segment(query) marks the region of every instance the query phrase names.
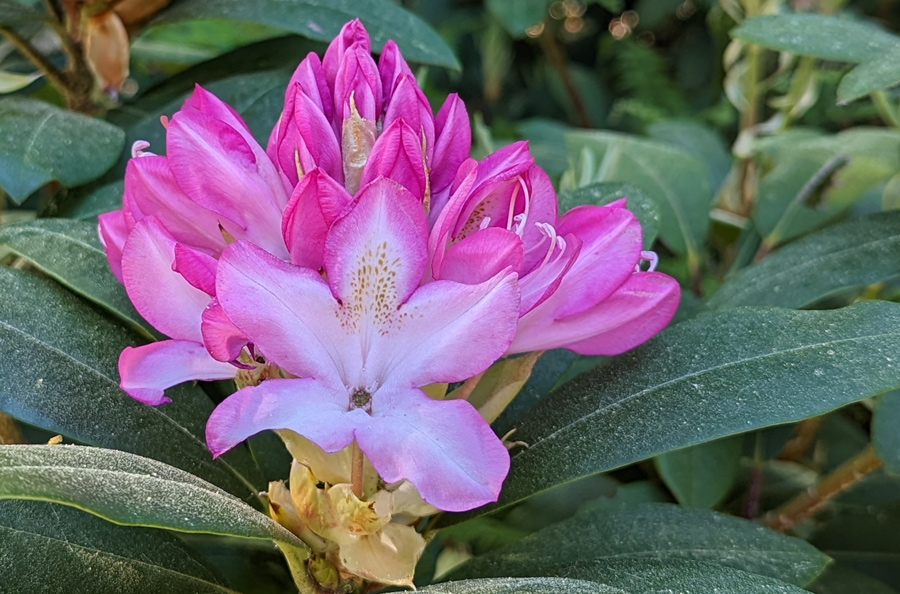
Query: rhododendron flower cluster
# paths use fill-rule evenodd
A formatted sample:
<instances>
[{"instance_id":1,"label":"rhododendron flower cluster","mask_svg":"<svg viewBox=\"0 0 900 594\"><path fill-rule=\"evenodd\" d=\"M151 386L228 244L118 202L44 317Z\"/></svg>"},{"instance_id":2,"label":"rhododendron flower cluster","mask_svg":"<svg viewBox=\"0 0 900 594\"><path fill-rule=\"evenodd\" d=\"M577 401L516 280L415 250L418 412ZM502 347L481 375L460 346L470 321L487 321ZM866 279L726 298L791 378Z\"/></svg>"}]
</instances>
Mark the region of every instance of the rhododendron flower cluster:
<instances>
[{"instance_id":1,"label":"rhododendron flower cluster","mask_svg":"<svg viewBox=\"0 0 900 594\"><path fill-rule=\"evenodd\" d=\"M279 483L270 488L273 516L332 556L343 572L385 583L408 584L424 542L410 524L435 510L462 511L496 500L510 464L508 450L469 401L428 396L422 388L476 378L502 356L561 347L589 355L615 355L640 344L667 324L679 304L676 281L654 270L656 255L641 250L641 227L622 201L607 206L581 206L559 216L553 185L520 142L477 161L468 158L472 138L464 104L452 94L435 115L395 44L388 42L375 62L364 27L357 21L347 24L321 59L312 53L300 63L287 88L284 109L264 150L235 111L199 86L176 114L167 121L165 156L153 155L146 143L136 143L126 174L122 209L100 216L100 233L112 268L142 317L170 339L123 351L119 363L122 389L150 406L166 403L165 389L184 381L234 378L239 389L214 409L207 426L207 444L217 456L262 430L279 430L295 457L289 495ZM376 568L387 550L406 558L396 566Z\"/></svg>"}]
</instances>

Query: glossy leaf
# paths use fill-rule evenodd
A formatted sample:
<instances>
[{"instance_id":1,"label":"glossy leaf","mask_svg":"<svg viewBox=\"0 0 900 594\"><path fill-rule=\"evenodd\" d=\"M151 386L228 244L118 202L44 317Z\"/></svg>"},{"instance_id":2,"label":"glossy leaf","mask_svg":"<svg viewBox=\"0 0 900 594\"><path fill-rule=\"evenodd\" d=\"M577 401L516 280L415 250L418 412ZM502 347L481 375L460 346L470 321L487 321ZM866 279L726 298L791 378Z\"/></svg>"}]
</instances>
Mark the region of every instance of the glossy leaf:
<instances>
[{"instance_id":1,"label":"glossy leaf","mask_svg":"<svg viewBox=\"0 0 900 594\"><path fill-rule=\"evenodd\" d=\"M645 249L650 249L657 236L660 225L660 214L655 202L649 198L640 190L630 184L601 182L559 193L559 211L562 213L582 204L589 204L602 205L611 203L623 198L626 199L626 206L638 219L641 225L643 235L642 242Z\"/></svg>"},{"instance_id":2,"label":"glossy leaf","mask_svg":"<svg viewBox=\"0 0 900 594\"><path fill-rule=\"evenodd\" d=\"M0 227L0 244L7 246L15 253L27 259L41 271L75 292L111 312L149 339L154 338L148 325L134 309L122 286L111 273L106 256L99 241L96 224L66 219L39 219L33 221Z\"/></svg>"},{"instance_id":3,"label":"glossy leaf","mask_svg":"<svg viewBox=\"0 0 900 594\"><path fill-rule=\"evenodd\" d=\"M486 579L457 581L429 586L417 591L429 594L558 594L562 593L571 594L623 594L623 590L589 581L560 578L507 578L505 579Z\"/></svg>"},{"instance_id":4,"label":"glossy leaf","mask_svg":"<svg viewBox=\"0 0 900 594\"><path fill-rule=\"evenodd\" d=\"M700 160L706 167L709 177L710 187L714 192L720 186L731 169L732 161L730 152L720 136L712 129L696 121L684 119L669 119L656 122L648 127L647 132L653 138L671 144L689 152Z\"/></svg>"},{"instance_id":5,"label":"glossy leaf","mask_svg":"<svg viewBox=\"0 0 900 594\"><path fill-rule=\"evenodd\" d=\"M738 433L818 415L900 385L900 304L870 301L833 311L793 311L770 308L731 309L703 315L669 328L644 345L576 378L542 399L519 423L516 438L530 445L512 456L512 466L499 502L473 513L483 513L518 501L552 486L594 473L614 469L661 453Z\"/></svg>"},{"instance_id":6,"label":"glossy leaf","mask_svg":"<svg viewBox=\"0 0 900 594\"><path fill-rule=\"evenodd\" d=\"M119 451L92 447L59 445L48 446L26 445L0 445L0 499L22 499L64 504L89 512L116 524L157 528L190 533L201 533L255 539L270 539L297 549L306 549L305 545L279 524L232 495L193 475L155 460Z\"/></svg>"},{"instance_id":7,"label":"glossy leaf","mask_svg":"<svg viewBox=\"0 0 900 594\"><path fill-rule=\"evenodd\" d=\"M833 60L852 62L863 62L876 58L900 44L900 39L873 24L857 20L817 14L797 14L766 15L748 19L731 31L731 37L770 48L795 54Z\"/></svg>"},{"instance_id":8,"label":"glossy leaf","mask_svg":"<svg viewBox=\"0 0 900 594\"><path fill-rule=\"evenodd\" d=\"M769 578L713 564L693 561L645 559L610 559L584 562L576 562L554 569L547 577L560 577L593 581L601 585L618 589L610 591L625 594L646 594L650 592L675 592L679 593L712 592L719 594L799 594L805 591L795 586Z\"/></svg>"},{"instance_id":9,"label":"glossy leaf","mask_svg":"<svg viewBox=\"0 0 900 594\"><path fill-rule=\"evenodd\" d=\"M12 592L65 592L69 594L156 594L163 591L169 594L232 594L205 561L174 536L158 530L118 526L70 507L40 502L7 500L0 502L0 554L4 570L0 577L0 589Z\"/></svg>"},{"instance_id":10,"label":"glossy leaf","mask_svg":"<svg viewBox=\"0 0 900 594\"><path fill-rule=\"evenodd\" d=\"M900 274L900 211L874 214L832 226L781 248L757 263L741 271L734 277L723 284L707 303L708 309L748 305L761 305L800 308L840 290L880 282Z\"/></svg>"},{"instance_id":11,"label":"glossy leaf","mask_svg":"<svg viewBox=\"0 0 900 594\"><path fill-rule=\"evenodd\" d=\"M692 508L710 509L719 503L732 489L738 477L743 446L743 436L738 435L668 452L655 459L656 468L666 485L681 504Z\"/></svg>"},{"instance_id":12,"label":"glossy leaf","mask_svg":"<svg viewBox=\"0 0 900 594\"><path fill-rule=\"evenodd\" d=\"M873 92L889 88L900 83L900 39L898 39L897 46L892 50L884 54L880 55L853 68L841 81L838 88L837 96L839 103L848 103Z\"/></svg>"},{"instance_id":13,"label":"glossy leaf","mask_svg":"<svg viewBox=\"0 0 900 594\"><path fill-rule=\"evenodd\" d=\"M329 41L336 36L346 22L358 18L364 23L371 37L373 49L380 49L388 39L394 38L407 60L458 69L458 62L450 49L439 35L423 20L388 0L257 0L251 3L240 0L220 0L216 2L201 0L185 0L164 12L156 24L198 19L225 19L252 22L282 29L321 41Z\"/></svg>"},{"instance_id":14,"label":"glossy leaf","mask_svg":"<svg viewBox=\"0 0 900 594\"><path fill-rule=\"evenodd\" d=\"M184 384L171 390L172 404L156 407L146 406L128 397L118 386L117 358L122 349L139 343L139 337L99 313L83 301L53 282L22 271L0 268L0 373L6 380L0 384L0 410L23 421L69 437L83 443L118 449L153 457L202 477L242 497L256 492L263 486L259 472L246 449L242 448L214 461L205 444L205 423L214 405L199 387Z\"/></svg>"},{"instance_id":15,"label":"glossy leaf","mask_svg":"<svg viewBox=\"0 0 900 594\"><path fill-rule=\"evenodd\" d=\"M487 9L513 37L520 38L526 36L526 29L541 23L547 15L548 9L553 0L519 0L512 2L505 0L487 0L486 5Z\"/></svg>"},{"instance_id":16,"label":"glossy leaf","mask_svg":"<svg viewBox=\"0 0 900 594\"><path fill-rule=\"evenodd\" d=\"M712 196L705 167L700 161L687 152L664 143L609 132L580 132L567 134L566 138L572 160L571 180L576 188L597 182L633 183L657 204L660 216L660 237L674 251L697 261L700 247L705 239L709 223L708 212Z\"/></svg>"},{"instance_id":17,"label":"glossy leaf","mask_svg":"<svg viewBox=\"0 0 900 594\"><path fill-rule=\"evenodd\" d=\"M816 581L808 589L816 594L858 594L863 591L867 594L898 594L898 591L877 580L866 575L850 569L840 564L831 564Z\"/></svg>"},{"instance_id":18,"label":"glossy leaf","mask_svg":"<svg viewBox=\"0 0 900 594\"><path fill-rule=\"evenodd\" d=\"M67 111L36 100L14 97L0 99L0 188L6 191L14 202L20 203L44 184L56 180L66 186L77 186L100 176L116 162L123 148L124 134L120 129L104 121Z\"/></svg>"},{"instance_id":19,"label":"glossy leaf","mask_svg":"<svg viewBox=\"0 0 900 594\"><path fill-rule=\"evenodd\" d=\"M612 559L649 560L693 560L722 565L800 585L811 582L830 560L806 542L774 532L746 520L713 512L687 509L665 504L648 504L582 512L568 520L555 524L485 555L476 557L454 569L448 577L454 579L481 577L564 575L566 566Z\"/></svg>"}]
</instances>

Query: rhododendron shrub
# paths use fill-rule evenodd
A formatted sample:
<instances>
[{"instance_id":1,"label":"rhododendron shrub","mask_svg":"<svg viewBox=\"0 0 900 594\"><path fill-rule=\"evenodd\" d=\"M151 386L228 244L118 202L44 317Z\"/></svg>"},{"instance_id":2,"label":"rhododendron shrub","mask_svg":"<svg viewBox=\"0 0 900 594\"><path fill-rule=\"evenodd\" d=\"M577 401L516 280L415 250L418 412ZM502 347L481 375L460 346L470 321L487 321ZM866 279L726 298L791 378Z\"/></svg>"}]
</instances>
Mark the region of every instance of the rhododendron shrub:
<instances>
[{"instance_id":1,"label":"rhododendron shrub","mask_svg":"<svg viewBox=\"0 0 900 594\"><path fill-rule=\"evenodd\" d=\"M900 40L879 26L898 19L868 2L682 2L562 2L232 1L0 0L0 593L135 594L359 594L416 589L432 594L887 592L900 587L884 530L897 523L900 387L900 217L895 211L900 165L893 69Z\"/></svg>"}]
</instances>

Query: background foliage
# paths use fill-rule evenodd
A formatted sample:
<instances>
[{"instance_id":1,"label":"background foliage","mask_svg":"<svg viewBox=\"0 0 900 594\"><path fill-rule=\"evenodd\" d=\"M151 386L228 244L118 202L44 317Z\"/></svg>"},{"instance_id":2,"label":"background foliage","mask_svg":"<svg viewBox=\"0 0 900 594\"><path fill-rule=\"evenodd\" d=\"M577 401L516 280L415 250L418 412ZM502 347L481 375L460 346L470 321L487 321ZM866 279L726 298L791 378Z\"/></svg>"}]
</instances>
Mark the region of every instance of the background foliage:
<instances>
[{"instance_id":1,"label":"background foliage","mask_svg":"<svg viewBox=\"0 0 900 594\"><path fill-rule=\"evenodd\" d=\"M442 516L417 572L417 584L434 593L714 591L718 592L900 593L900 367L900 102L900 11L892 0L364 0L177 0L128 25L131 73L113 93L96 91L92 72L55 19L71 2L0 0L0 325L0 487L0 586L0 591L273 593L292 591L307 553L302 543L263 514L257 494L269 480L286 478L289 463L278 440L265 435L213 462L205 447L202 430L209 411L233 385L181 386L166 407L143 407L119 391L115 360L122 348L155 338L110 274L95 232L95 216L120 205L126 148L138 138L163 147L159 115L173 113L197 81L236 108L263 144L281 108L286 81L306 51L320 51L346 20L361 17L377 46L393 37L411 62L433 105L459 91L474 120L477 158L522 136L560 189L560 210L627 197L664 269L683 283L684 299L672 327L631 353L609 360L556 351L543 354L520 395L493 425L501 436L512 428L529 447L517 450L500 503L467 514ZM23 447L14 443L45 443L57 433L74 446Z\"/></svg>"}]
</instances>

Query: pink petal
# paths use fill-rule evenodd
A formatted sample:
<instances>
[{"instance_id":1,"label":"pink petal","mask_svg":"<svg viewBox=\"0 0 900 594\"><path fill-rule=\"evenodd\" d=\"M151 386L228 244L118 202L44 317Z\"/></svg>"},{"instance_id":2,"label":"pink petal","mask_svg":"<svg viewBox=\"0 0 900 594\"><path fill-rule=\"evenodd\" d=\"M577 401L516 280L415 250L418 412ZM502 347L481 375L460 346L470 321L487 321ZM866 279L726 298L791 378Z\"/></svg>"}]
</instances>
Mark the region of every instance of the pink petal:
<instances>
[{"instance_id":1,"label":"pink petal","mask_svg":"<svg viewBox=\"0 0 900 594\"><path fill-rule=\"evenodd\" d=\"M158 330L169 337L201 342L200 325L202 313L209 301L209 295L194 287L180 274L173 270L176 242L155 217L148 217L141 220L133 229L124 246L122 260L123 281L127 294L138 312Z\"/></svg>"},{"instance_id":2,"label":"pink petal","mask_svg":"<svg viewBox=\"0 0 900 594\"><path fill-rule=\"evenodd\" d=\"M270 379L257 386L246 387L231 395L215 408L208 420L206 430L207 443L214 456L218 456L255 434L265 430L289 429L307 438L327 452L338 451L353 442L354 419L364 414L360 409L354 414L348 414L349 396L344 388L306 378L302 379Z\"/></svg>"},{"instance_id":3,"label":"pink petal","mask_svg":"<svg viewBox=\"0 0 900 594\"><path fill-rule=\"evenodd\" d=\"M432 228L429 238L429 254L431 263L428 277L438 277L442 266L442 262L449 245L453 231L457 226L463 210L467 205L471 190L474 186L477 178L477 161L469 159L461 165L454 183L454 190L447 204L439 211L431 210L429 218L433 221Z\"/></svg>"},{"instance_id":4,"label":"pink petal","mask_svg":"<svg viewBox=\"0 0 900 594\"><path fill-rule=\"evenodd\" d=\"M551 181L543 169L535 165L530 168L523 176L525 187L528 193L527 205L522 210L528 213L522 231L522 240L526 250L523 271L530 271L542 261L546 252L546 244L542 233L539 228L540 223L556 224L558 216L557 196ZM567 232L557 232L563 235Z\"/></svg>"},{"instance_id":5,"label":"pink petal","mask_svg":"<svg viewBox=\"0 0 900 594\"><path fill-rule=\"evenodd\" d=\"M166 340L134 348L126 347L121 353L118 366L121 380L120 387L135 399L149 405L163 404L172 401L163 394L165 389L187 381L229 379L235 376L236 368L232 365L214 360L202 345L193 341L179 340Z\"/></svg>"},{"instance_id":6,"label":"pink petal","mask_svg":"<svg viewBox=\"0 0 900 594\"><path fill-rule=\"evenodd\" d=\"M609 297L595 306L583 312L557 320L540 317L538 308L522 318L516 338L509 350L510 353L535 351L563 347L585 355L616 355L635 347L653 336L668 324L677 309L680 297L680 290L677 282L667 275L656 272L633 273L629 279Z\"/></svg>"},{"instance_id":7,"label":"pink petal","mask_svg":"<svg viewBox=\"0 0 900 594\"><path fill-rule=\"evenodd\" d=\"M519 237L513 232L494 227L481 230L452 245L443 258L438 278L468 284L477 284L488 280L507 268L516 271L521 267L524 255L522 243Z\"/></svg>"},{"instance_id":8,"label":"pink petal","mask_svg":"<svg viewBox=\"0 0 900 594\"><path fill-rule=\"evenodd\" d=\"M166 157L154 156L144 156L129 160L125 175L125 191L124 202L130 205L135 222L146 216L155 216L162 222L177 241L215 252L221 251L226 244L219 225L232 235L238 234L241 228L226 217L211 211L190 199L177 183L169 167L169 162Z\"/></svg>"},{"instance_id":9,"label":"pink petal","mask_svg":"<svg viewBox=\"0 0 900 594\"><path fill-rule=\"evenodd\" d=\"M220 258L217 274L217 298L227 316L264 355L294 375L337 381L339 357L334 343L342 333L335 299L322 277L313 270L290 265L252 244L239 241L229 246Z\"/></svg>"},{"instance_id":10,"label":"pink petal","mask_svg":"<svg viewBox=\"0 0 900 594\"><path fill-rule=\"evenodd\" d=\"M121 282L123 281L121 268L122 250L128 234L128 230L122 209L98 215L98 230L100 241L103 246L111 269L115 277Z\"/></svg>"},{"instance_id":11,"label":"pink petal","mask_svg":"<svg viewBox=\"0 0 900 594\"><path fill-rule=\"evenodd\" d=\"M403 57L396 43L392 40L388 40L385 44L379 58L378 67L381 79L384 96L384 102L390 110L389 104L392 100L392 96L398 80L403 75L408 75L412 76L412 71Z\"/></svg>"},{"instance_id":12,"label":"pink petal","mask_svg":"<svg viewBox=\"0 0 900 594\"><path fill-rule=\"evenodd\" d=\"M292 76L287 88L286 103L294 88L298 87L314 104L325 116L329 121L332 117L333 101L319 56L314 52L310 52L300 63Z\"/></svg>"},{"instance_id":13,"label":"pink petal","mask_svg":"<svg viewBox=\"0 0 900 594\"><path fill-rule=\"evenodd\" d=\"M632 273L640 257L641 245L641 227L635 216L628 210L611 205L602 207L587 205L574 208L563 215L556 225L557 233L564 236L570 234L577 236L584 243L579 257L563 279L557 291L541 307L552 309L553 317L560 318L585 310L603 300L619 287Z\"/></svg>"},{"instance_id":14,"label":"pink petal","mask_svg":"<svg viewBox=\"0 0 900 594\"><path fill-rule=\"evenodd\" d=\"M497 150L478 162L478 176L474 192L479 191L483 185L511 179L526 172L534 163L534 158L529 154L527 141L519 141Z\"/></svg>"},{"instance_id":15,"label":"pink petal","mask_svg":"<svg viewBox=\"0 0 900 594\"><path fill-rule=\"evenodd\" d=\"M204 114L214 119L222 121L240 133L248 142L253 139L252 134L244 121L238 113L226 103L196 83L193 92L183 104L182 111L196 111Z\"/></svg>"},{"instance_id":16,"label":"pink petal","mask_svg":"<svg viewBox=\"0 0 900 594\"><path fill-rule=\"evenodd\" d=\"M294 92L289 94L284 114L278 126L274 150L280 168L292 184L296 185L303 173L307 173L317 167L326 171L330 176L339 181L343 180L341 149L332 124L317 104L308 96L295 86ZM329 98L329 111L331 107Z\"/></svg>"},{"instance_id":17,"label":"pink petal","mask_svg":"<svg viewBox=\"0 0 900 594\"><path fill-rule=\"evenodd\" d=\"M369 52L369 48L356 44L349 47L344 54L338 70L334 85L335 116L340 119L346 119L351 116L350 101L351 95L359 115L364 119L374 122L378 120L381 114L382 106L382 94L381 83L377 67Z\"/></svg>"},{"instance_id":18,"label":"pink petal","mask_svg":"<svg viewBox=\"0 0 900 594\"><path fill-rule=\"evenodd\" d=\"M420 155L424 144L427 162L431 163L434 151L435 135L435 126L433 113L426 97L419 87L415 78L410 74L404 74L397 81L393 93L393 101L387 105L383 121L383 127L388 128L394 121L403 120L414 132Z\"/></svg>"},{"instance_id":19,"label":"pink petal","mask_svg":"<svg viewBox=\"0 0 900 594\"><path fill-rule=\"evenodd\" d=\"M545 255L545 260L539 266L520 278L519 284L521 292L520 317L544 302L556 291L579 257L582 249L582 241L577 237L569 233L564 239L564 247L561 251L558 244L554 247L553 251ZM548 240L544 242L545 250L549 250Z\"/></svg>"},{"instance_id":20,"label":"pink petal","mask_svg":"<svg viewBox=\"0 0 900 594\"><path fill-rule=\"evenodd\" d=\"M343 303L348 312L368 312L368 316L353 315L353 325L368 324L397 309L418 286L426 261L427 229L421 202L396 182L380 177L362 189L353 208L334 224L326 239L325 266L332 291Z\"/></svg>"},{"instance_id":21,"label":"pink petal","mask_svg":"<svg viewBox=\"0 0 900 594\"><path fill-rule=\"evenodd\" d=\"M366 29L358 19L354 19L343 26L340 32L329 45L323 57L323 69L329 88L334 89L334 83L344 55L348 48L355 44L361 46L366 52L370 52L370 42Z\"/></svg>"},{"instance_id":22,"label":"pink petal","mask_svg":"<svg viewBox=\"0 0 900 594\"><path fill-rule=\"evenodd\" d=\"M169 165L178 184L192 200L208 209L233 221L245 229L245 237L279 255L287 255L280 233L280 217L288 198L281 177L265 153L254 141L252 145L237 131L226 123L199 112L181 112L175 114L169 124L167 134L167 146Z\"/></svg>"},{"instance_id":23,"label":"pink petal","mask_svg":"<svg viewBox=\"0 0 900 594\"><path fill-rule=\"evenodd\" d=\"M282 222L282 233L290 255L290 260L293 264L319 270L323 265L326 234L340 214L349 206L353 199L343 187L319 169L313 169L300 180L284 212Z\"/></svg>"},{"instance_id":24,"label":"pink petal","mask_svg":"<svg viewBox=\"0 0 900 594\"><path fill-rule=\"evenodd\" d=\"M213 299L202 315L201 331L204 345L212 357L218 361L227 362L235 361L248 341L244 335L227 316L217 299Z\"/></svg>"},{"instance_id":25,"label":"pink petal","mask_svg":"<svg viewBox=\"0 0 900 594\"><path fill-rule=\"evenodd\" d=\"M407 479L414 485L427 503L446 511L465 511L497 500L503 482L509 470L509 456L505 447L478 413L468 402L460 400L444 401L433 400L418 390L399 390L391 392L378 391L373 399L373 413L371 419L357 428L356 436L361 448L384 480L389 483Z\"/></svg>"},{"instance_id":26,"label":"pink petal","mask_svg":"<svg viewBox=\"0 0 900 594\"><path fill-rule=\"evenodd\" d=\"M430 183L432 195L431 209L442 209L449 197L451 185L460 166L470 155L472 139L468 114L462 100L455 93L448 96L435 118L435 141L434 154L431 165Z\"/></svg>"},{"instance_id":27,"label":"pink petal","mask_svg":"<svg viewBox=\"0 0 900 594\"><path fill-rule=\"evenodd\" d=\"M426 183L425 161L422 154L422 142L420 134L401 120L395 120L377 139L364 168L360 182L361 187L380 177L388 178L405 187L420 203L424 200Z\"/></svg>"},{"instance_id":28,"label":"pink petal","mask_svg":"<svg viewBox=\"0 0 900 594\"><path fill-rule=\"evenodd\" d=\"M215 275L217 260L208 254L179 243L175 244L173 270L181 274L190 285L206 293L211 296L215 296Z\"/></svg>"},{"instance_id":29,"label":"pink petal","mask_svg":"<svg viewBox=\"0 0 900 594\"><path fill-rule=\"evenodd\" d=\"M371 371L381 377L384 384L404 388L460 381L484 371L504 353L515 335L519 309L518 291L515 273L502 273L488 281L477 285L469 285L448 281L433 281L422 286L397 310L395 332L372 336L366 362Z\"/></svg>"}]
</instances>

